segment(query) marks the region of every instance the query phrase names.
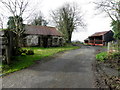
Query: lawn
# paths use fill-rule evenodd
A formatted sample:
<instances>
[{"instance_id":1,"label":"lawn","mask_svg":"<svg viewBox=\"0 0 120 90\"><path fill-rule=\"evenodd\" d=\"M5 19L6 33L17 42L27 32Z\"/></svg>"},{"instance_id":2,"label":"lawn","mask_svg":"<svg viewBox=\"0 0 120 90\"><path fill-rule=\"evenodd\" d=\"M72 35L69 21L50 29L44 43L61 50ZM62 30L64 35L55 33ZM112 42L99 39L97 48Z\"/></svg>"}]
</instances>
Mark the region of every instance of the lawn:
<instances>
[{"instance_id":1,"label":"lawn","mask_svg":"<svg viewBox=\"0 0 120 90\"><path fill-rule=\"evenodd\" d=\"M31 65L35 63L35 61L40 60L44 59L43 58L51 56L59 52L65 51L68 50L78 49L80 47L74 46L67 46L63 47L56 47L48 48L34 47L24 48L22 49L33 50L35 54L33 55L28 55L18 56L14 57L12 61L13 61L11 65L7 66L9 65L4 65L2 72L3 71L2 73L3 75L6 74L20 70L30 66Z\"/></svg>"}]
</instances>

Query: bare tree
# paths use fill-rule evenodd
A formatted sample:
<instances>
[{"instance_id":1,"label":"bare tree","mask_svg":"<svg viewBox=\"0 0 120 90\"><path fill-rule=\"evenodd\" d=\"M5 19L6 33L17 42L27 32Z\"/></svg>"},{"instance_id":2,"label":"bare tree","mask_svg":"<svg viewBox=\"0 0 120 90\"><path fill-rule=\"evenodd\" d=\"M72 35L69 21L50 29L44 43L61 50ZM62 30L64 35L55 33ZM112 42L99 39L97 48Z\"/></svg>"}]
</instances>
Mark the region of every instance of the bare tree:
<instances>
[{"instance_id":1,"label":"bare tree","mask_svg":"<svg viewBox=\"0 0 120 90\"><path fill-rule=\"evenodd\" d=\"M61 33L62 31L62 33L65 38L67 42L67 43L71 43L72 32L79 26L84 27L85 27L85 23L83 21L83 16L81 12L81 11L76 4L72 4L66 3L66 4L62 6L62 7L55 11L52 11L52 17L57 26L58 29Z\"/></svg>"},{"instance_id":2,"label":"bare tree","mask_svg":"<svg viewBox=\"0 0 120 90\"><path fill-rule=\"evenodd\" d=\"M93 2L97 5L96 8L97 9L101 10L101 12L105 12L112 20L117 21L115 20L120 20L120 1L118 0L101 0L97 2Z\"/></svg>"},{"instance_id":3,"label":"bare tree","mask_svg":"<svg viewBox=\"0 0 120 90\"><path fill-rule=\"evenodd\" d=\"M17 50L20 46L19 47L20 43L20 38L24 31L24 29L25 28L21 27L21 22L20 21L22 17L25 12L25 11L27 8L29 4L29 1L27 0L0 0L0 3L2 3L2 5L6 8L7 12L8 10L11 15L12 15L13 19L12 17L13 21L13 22L15 26L16 27L12 29L11 27L11 31L13 31L16 35L15 39L16 37L16 45L15 46Z\"/></svg>"},{"instance_id":4,"label":"bare tree","mask_svg":"<svg viewBox=\"0 0 120 90\"><path fill-rule=\"evenodd\" d=\"M22 16L26 9L29 3L28 1L24 0L8 0L6 1L2 0L0 1L12 15L14 17L19 16L17 17L22 17ZM16 26L15 30L12 31L19 36L21 35L21 32L22 34L24 30L21 29L18 22L19 20L19 18L14 18L15 28Z\"/></svg>"},{"instance_id":5,"label":"bare tree","mask_svg":"<svg viewBox=\"0 0 120 90\"><path fill-rule=\"evenodd\" d=\"M112 25L111 25L113 28L113 32L114 30L115 35L114 35L118 42L118 47L120 47L120 0L102 0L98 2L94 2L97 6L96 5L96 9L101 10L101 12L105 12L111 19L112 21Z\"/></svg>"},{"instance_id":6,"label":"bare tree","mask_svg":"<svg viewBox=\"0 0 120 90\"><path fill-rule=\"evenodd\" d=\"M15 51L19 51L18 50L20 46L21 35L23 34L24 30L24 29L25 28L21 27L22 23L22 16L28 6L29 2L25 0L0 0L0 2L4 7L8 12L9 10L9 13L13 16L11 16L13 20L13 22L12 22L14 26L14 28L9 28L11 31L15 33L15 38L14 36L15 40L15 41L14 45L15 43L14 47L11 47L11 43L9 43L10 45L10 49L12 48L14 48ZM7 59L7 64L10 64L11 63L10 58L8 61ZM9 32L8 33L10 36L9 38L11 42L11 37L10 33ZM10 50L7 52L12 51Z\"/></svg>"},{"instance_id":7,"label":"bare tree","mask_svg":"<svg viewBox=\"0 0 120 90\"><path fill-rule=\"evenodd\" d=\"M29 24L36 25L47 26L48 23L45 19L41 11L38 12L40 13L35 13L32 17L30 21L29 19Z\"/></svg>"},{"instance_id":8,"label":"bare tree","mask_svg":"<svg viewBox=\"0 0 120 90\"><path fill-rule=\"evenodd\" d=\"M4 25L4 18L5 18L3 14L0 14L0 28L3 29Z\"/></svg>"},{"instance_id":9,"label":"bare tree","mask_svg":"<svg viewBox=\"0 0 120 90\"><path fill-rule=\"evenodd\" d=\"M5 16L9 17L8 25L12 25L14 25L10 27L8 26L9 30L15 33L14 38L15 39L14 44L15 44L14 46L15 52L18 51L21 46L20 45L21 37L23 34L24 30L23 25L24 27L23 20L24 22L23 17L26 13L27 15L26 14L27 18L32 14L35 8L36 8L35 6L33 10L33 7L31 10L30 5L31 7L30 2L30 0L0 0L0 10L1 8L4 9L3 13L7 11L8 13L10 13ZM10 63L10 60L7 62ZM30 8L29 10L27 9ZM30 13L31 11L32 13Z\"/></svg>"}]
</instances>

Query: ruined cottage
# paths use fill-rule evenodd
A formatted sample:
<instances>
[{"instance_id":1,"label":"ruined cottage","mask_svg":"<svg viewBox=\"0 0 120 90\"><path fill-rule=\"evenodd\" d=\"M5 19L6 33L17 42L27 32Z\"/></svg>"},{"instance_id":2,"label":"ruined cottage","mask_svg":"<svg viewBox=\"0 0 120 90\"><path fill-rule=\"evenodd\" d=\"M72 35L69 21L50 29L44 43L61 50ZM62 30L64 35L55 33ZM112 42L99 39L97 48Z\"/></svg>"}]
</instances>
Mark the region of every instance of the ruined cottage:
<instances>
[{"instance_id":1,"label":"ruined cottage","mask_svg":"<svg viewBox=\"0 0 120 90\"><path fill-rule=\"evenodd\" d=\"M25 28L24 36L23 45L26 46L35 46L46 47L59 46L63 46L64 40L61 33L54 27L42 26L36 26L30 25L26 25Z\"/></svg>"}]
</instances>

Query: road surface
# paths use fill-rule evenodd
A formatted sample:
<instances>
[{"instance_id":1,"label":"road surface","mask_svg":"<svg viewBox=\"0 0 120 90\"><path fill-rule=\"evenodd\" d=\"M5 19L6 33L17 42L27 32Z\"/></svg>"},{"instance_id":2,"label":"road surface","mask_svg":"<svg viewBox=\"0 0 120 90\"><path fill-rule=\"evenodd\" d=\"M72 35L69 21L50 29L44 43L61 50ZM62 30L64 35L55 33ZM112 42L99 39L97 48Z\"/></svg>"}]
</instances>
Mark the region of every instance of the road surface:
<instances>
[{"instance_id":1,"label":"road surface","mask_svg":"<svg viewBox=\"0 0 120 90\"><path fill-rule=\"evenodd\" d=\"M43 63L39 62L26 69L21 70L14 73L12 73L4 77L2 81L3 82L2 84L3 88L94 88L95 86L95 81L94 72L92 69L92 65L95 59L95 50L96 48L88 46L84 46L80 49L74 50L64 52L64 53L48 61Z\"/></svg>"}]
</instances>

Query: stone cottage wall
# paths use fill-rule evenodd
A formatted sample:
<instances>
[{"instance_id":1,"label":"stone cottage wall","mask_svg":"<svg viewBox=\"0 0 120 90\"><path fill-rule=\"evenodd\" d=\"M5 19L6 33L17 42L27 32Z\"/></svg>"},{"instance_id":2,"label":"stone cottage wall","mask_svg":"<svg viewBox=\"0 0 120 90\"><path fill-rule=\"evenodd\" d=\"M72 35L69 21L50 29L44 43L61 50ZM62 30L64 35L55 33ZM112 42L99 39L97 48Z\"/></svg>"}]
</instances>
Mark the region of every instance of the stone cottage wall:
<instances>
[{"instance_id":1,"label":"stone cottage wall","mask_svg":"<svg viewBox=\"0 0 120 90\"><path fill-rule=\"evenodd\" d=\"M26 46L37 46L38 44L38 36L34 35L30 35L26 36L25 40L26 38Z\"/></svg>"},{"instance_id":2,"label":"stone cottage wall","mask_svg":"<svg viewBox=\"0 0 120 90\"><path fill-rule=\"evenodd\" d=\"M64 42L64 39L62 37L56 36L49 36L45 35L47 36L39 35L29 35L25 37L24 46L33 46L46 47L59 46L63 46Z\"/></svg>"}]
</instances>

